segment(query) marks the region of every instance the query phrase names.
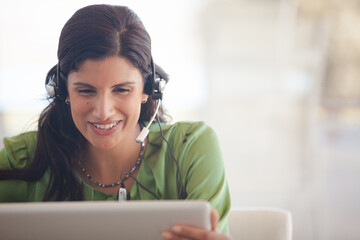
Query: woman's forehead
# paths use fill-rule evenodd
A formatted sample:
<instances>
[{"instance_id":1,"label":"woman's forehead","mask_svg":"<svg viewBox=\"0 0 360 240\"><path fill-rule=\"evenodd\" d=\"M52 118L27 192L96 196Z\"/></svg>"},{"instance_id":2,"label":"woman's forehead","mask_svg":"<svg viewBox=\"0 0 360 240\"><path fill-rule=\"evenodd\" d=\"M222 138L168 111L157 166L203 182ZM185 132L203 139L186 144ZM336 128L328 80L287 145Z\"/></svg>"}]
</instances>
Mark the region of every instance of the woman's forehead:
<instances>
[{"instance_id":1,"label":"woman's forehead","mask_svg":"<svg viewBox=\"0 0 360 240\"><path fill-rule=\"evenodd\" d=\"M139 69L138 69L130 62L126 59L122 57L116 56L112 56L104 59L98 60L88 59L81 63L76 71L71 72L68 77L69 82L78 82L93 83L93 84L101 82L115 82L119 84L127 82L130 83L143 83L142 75Z\"/></svg>"}]
</instances>

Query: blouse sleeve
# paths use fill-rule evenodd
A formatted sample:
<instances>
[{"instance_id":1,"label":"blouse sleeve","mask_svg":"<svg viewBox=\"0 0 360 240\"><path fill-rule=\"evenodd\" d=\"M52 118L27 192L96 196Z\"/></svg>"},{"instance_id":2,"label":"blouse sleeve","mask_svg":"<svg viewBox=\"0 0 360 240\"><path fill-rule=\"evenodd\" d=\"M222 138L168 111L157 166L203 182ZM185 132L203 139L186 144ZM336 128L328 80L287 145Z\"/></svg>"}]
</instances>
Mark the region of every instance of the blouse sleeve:
<instances>
[{"instance_id":1,"label":"blouse sleeve","mask_svg":"<svg viewBox=\"0 0 360 240\"><path fill-rule=\"evenodd\" d=\"M0 170L5 170L20 169L26 167L33 157L35 147L36 143L36 132L27 132L14 137L8 138L4 138L4 148L0 152ZM41 200L41 198L37 198L33 197L35 191L34 190L38 185L33 184L31 185L24 181L18 180L13 180L0 180L0 202L6 202L29 201L29 199L34 198L31 200Z\"/></svg>"},{"instance_id":2,"label":"blouse sleeve","mask_svg":"<svg viewBox=\"0 0 360 240\"><path fill-rule=\"evenodd\" d=\"M20 169L25 167L33 157L35 149L36 141L36 132L28 132L12 137L8 138L4 138L3 143L4 141L4 148L0 152L0 169Z\"/></svg>"},{"instance_id":3,"label":"blouse sleeve","mask_svg":"<svg viewBox=\"0 0 360 240\"><path fill-rule=\"evenodd\" d=\"M228 233L228 227L227 216L231 206L230 195L226 178L224 165L217 136L213 129L200 122L192 125L187 131L182 143L186 143L182 152L182 165L181 167L184 174L184 178L183 180L187 195L187 199L203 199L209 201L212 207L218 210L220 219L219 220L218 229L222 232Z\"/></svg>"}]
</instances>

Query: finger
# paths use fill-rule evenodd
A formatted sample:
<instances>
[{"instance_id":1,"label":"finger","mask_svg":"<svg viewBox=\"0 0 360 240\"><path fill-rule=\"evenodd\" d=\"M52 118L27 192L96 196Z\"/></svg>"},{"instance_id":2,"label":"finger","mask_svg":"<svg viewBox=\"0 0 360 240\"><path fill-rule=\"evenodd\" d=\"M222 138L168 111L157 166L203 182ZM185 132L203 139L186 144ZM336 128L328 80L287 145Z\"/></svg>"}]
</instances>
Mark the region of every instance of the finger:
<instances>
[{"instance_id":1,"label":"finger","mask_svg":"<svg viewBox=\"0 0 360 240\"><path fill-rule=\"evenodd\" d=\"M184 237L175 233L171 231L167 230L162 233L162 239L167 240L191 240L190 238Z\"/></svg>"},{"instance_id":2,"label":"finger","mask_svg":"<svg viewBox=\"0 0 360 240\"><path fill-rule=\"evenodd\" d=\"M217 230L217 226L219 219L219 215L217 209L216 210L215 208L211 210L211 231L215 231Z\"/></svg>"},{"instance_id":3,"label":"finger","mask_svg":"<svg viewBox=\"0 0 360 240\"><path fill-rule=\"evenodd\" d=\"M162 239L167 240L173 239L174 237L171 231L164 231L162 234Z\"/></svg>"},{"instance_id":4,"label":"finger","mask_svg":"<svg viewBox=\"0 0 360 240\"><path fill-rule=\"evenodd\" d=\"M208 231L204 229L194 227L179 225L175 225L171 230L173 234L181 238L178 239L191 239L195 240L206 239L208 234Z\"/></svg>"}]
</instances>

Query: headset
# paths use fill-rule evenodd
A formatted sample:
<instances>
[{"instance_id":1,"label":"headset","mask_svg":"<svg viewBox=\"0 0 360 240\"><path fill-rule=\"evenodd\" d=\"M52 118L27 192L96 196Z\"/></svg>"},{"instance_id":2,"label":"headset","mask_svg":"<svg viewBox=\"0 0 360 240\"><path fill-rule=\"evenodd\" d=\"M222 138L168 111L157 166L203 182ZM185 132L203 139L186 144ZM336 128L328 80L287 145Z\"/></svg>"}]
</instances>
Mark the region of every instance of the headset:
<instances>
[{"instance_id":1,"label":"headset","mask_svg":"<svg viewBox=\"0 0 360 240\"><path fill-rule=\"evenodd\" d=\"M163 92L166 84L166 81L160 77L157 77L155 66L154 62L151 56L151 69L152 67L151 85L149 95L151 95L152 100L156 101L155 111L147 125L141 130L140 134L136 137L135 141L142 144L149 133L149 128L156 117L160 130L161 136L166 143L170 151L172 157L176 165L177 169L177 176L179 180L180 184L178 195L178 199L184 199L183 192L183 185L182 176L178 162L169 143L165 137L164 137L158 113L162 100L163 96ZM127 191L124 184L124 180L125 176L129 176L141 187L157 199L160 199L156 194L152 192L140 183L131 173L127 172L123 172L120 177L121 179L121 186L118 191L117 197L119 201L130 200L130 196ZM46 79L45 86L48 94L50 98L56 97L60 97L59 89L60 71L60 60L57 65L57 69L56 78L54 82L54 75L52 78Z\"/></svg>"}]
</instances>

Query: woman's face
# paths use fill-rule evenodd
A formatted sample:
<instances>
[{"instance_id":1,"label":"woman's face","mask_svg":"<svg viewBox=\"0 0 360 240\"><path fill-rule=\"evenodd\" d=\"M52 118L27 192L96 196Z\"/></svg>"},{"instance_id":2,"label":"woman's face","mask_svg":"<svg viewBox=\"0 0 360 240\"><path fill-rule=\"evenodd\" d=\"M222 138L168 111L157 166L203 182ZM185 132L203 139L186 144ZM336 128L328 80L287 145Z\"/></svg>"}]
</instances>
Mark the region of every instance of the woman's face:
<instances>
[{"instance_id":1,"label":"woman's face","mask_svg":"<svg viewBox=\"0 0 360 240\"><path fill-rule=\"evenodd\" d=\"M139 132L139 128L137 124L139 118L141 107L141 102L146 100L149 95L143 94L144 85L142 75L139 70L124 58L118 56L114 56L99 60L85 60L76 72L71 72L68 76L68 80L67 87L69 95L67 99L70 101L71 114L74 122L77 128L93 147L101 149L110 149L125 141L134 141Z\"/></svg>"}]
</instances>

